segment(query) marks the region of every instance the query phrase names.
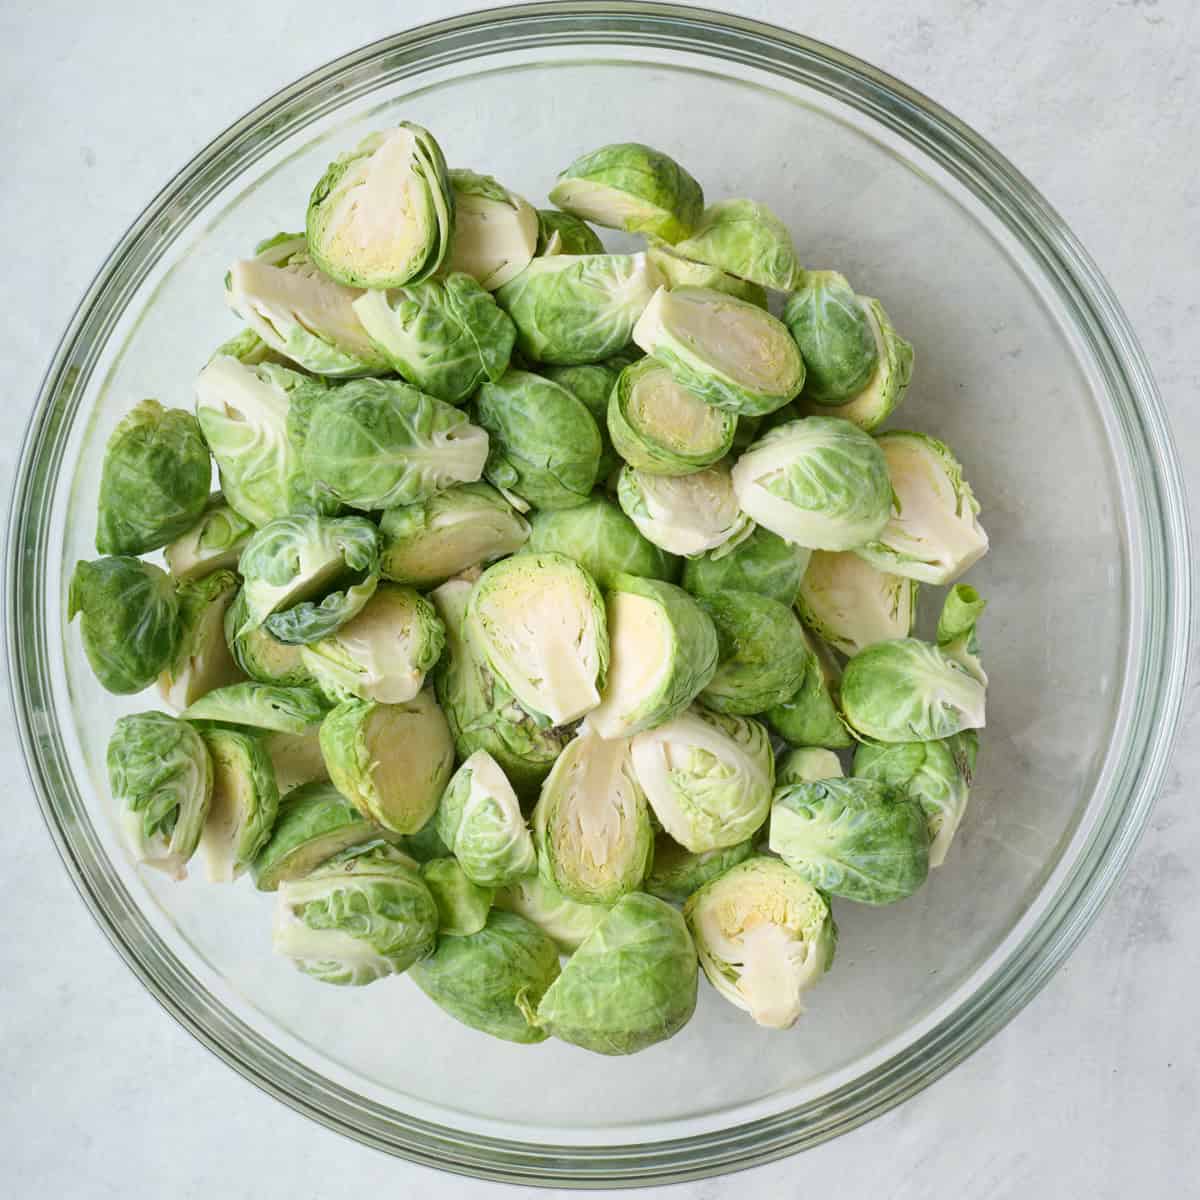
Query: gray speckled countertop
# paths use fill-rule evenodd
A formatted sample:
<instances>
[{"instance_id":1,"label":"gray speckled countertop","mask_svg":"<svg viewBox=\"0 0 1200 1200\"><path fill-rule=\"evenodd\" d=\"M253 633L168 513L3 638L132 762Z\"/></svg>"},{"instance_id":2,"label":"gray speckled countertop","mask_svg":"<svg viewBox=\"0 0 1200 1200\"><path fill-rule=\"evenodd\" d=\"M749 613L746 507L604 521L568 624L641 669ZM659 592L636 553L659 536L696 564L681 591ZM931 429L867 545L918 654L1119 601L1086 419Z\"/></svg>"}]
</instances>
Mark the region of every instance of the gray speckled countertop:
<instances>
[{"instance_id":1,"label":"gray speckled countertop","mask_svg":"<svg viewBox=\"0 0 1200 1200\"><path fill-rule=\"evenodd\" d=\"M1028 1009L962 1067L887 1117L806 1155L736 1176L669 1190L671 1195L717 1200L827 1195L918 1200L1005 1197L1180 1197L1194 1193L1200 1162L1196 996L1200 983L1200 725L1193 691L1173 765L1150 827L1118 892L1067 965ZM242 1081L171 1021L112 952L73 891L24 784L24 772L7 717L0 724L0 770L10 782L5 827L6 925L0 943L0 1156L10 1196L283 1198L418 1194L433 1200L516 1192L400 1164L315 1126ZM778 0L725 0L725 9L791 26L866 58L942 102L1006 152L1060 210L1105 271L1140 335L1166 399L1186 468L1200 467L1200 303L1197 299L1200 226L1200 9L1190 0L923 0L814 5ZM165 179L214 134L270 92L333 56L408 25L480 6L458 2L251 5L224 0L175 7L135 0L106 6L12 0L0 7L0 82L6 185L0 193L5 302L0 387L10 413L0 459L6 494L30 401L62 327L108 247Z\"/></svg>"}]
</instances>

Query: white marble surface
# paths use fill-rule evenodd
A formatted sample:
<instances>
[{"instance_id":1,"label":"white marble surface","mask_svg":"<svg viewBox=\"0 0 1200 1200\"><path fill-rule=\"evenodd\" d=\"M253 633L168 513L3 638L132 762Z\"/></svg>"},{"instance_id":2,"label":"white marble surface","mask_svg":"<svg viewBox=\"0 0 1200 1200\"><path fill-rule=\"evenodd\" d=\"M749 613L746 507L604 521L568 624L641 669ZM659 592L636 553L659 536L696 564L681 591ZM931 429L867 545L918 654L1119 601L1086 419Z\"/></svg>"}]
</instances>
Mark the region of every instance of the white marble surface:
<instances>
[{"instance_id":1,"label":"white marble surface","mask_svg":"<svg viewBox=\"0 0 1200 1200\"><path fill-rule=\"evenodd\" d=\"M939 1084L874 1124L799 1158L669 1192L711 1200L810 1196L920 1198L1180 1196L1194 1194L1200 1163L1196 990L1200 982L1200 814L1200 726L1194 692L1170 775L1146 837L1120 890L1064 970L1002 1034ZM5 822L6 925L0 943L0 1147L8 1195L36 1197L359 1197L387 1187L389 1194L472 1198L515 1191L440 1175L371 1152L305 1121L234 1075L167 1018L116 957L73 892L30 797L6 713L0 724L0 772L10 781ZM1186 466L1200 467L1200 309L1195 285L1200 254L1200 9L1190 0L908 0L804 5L783 0L724 0L726 9L792 26L867 58L941 101L1009 154L1062 212L1107 273L1140 334L1166 398ZM6 493L30 400L59 333L104 252L165 178L219 130L268 93L332 56L405 26L478 5L424 0L258 5L217 0L194 6L123 0L107 4L8 1L0 7L0 131L8 179L0 197L4 324L0 387L8 412L0 455Z\"/></svg>"}]
</instances>

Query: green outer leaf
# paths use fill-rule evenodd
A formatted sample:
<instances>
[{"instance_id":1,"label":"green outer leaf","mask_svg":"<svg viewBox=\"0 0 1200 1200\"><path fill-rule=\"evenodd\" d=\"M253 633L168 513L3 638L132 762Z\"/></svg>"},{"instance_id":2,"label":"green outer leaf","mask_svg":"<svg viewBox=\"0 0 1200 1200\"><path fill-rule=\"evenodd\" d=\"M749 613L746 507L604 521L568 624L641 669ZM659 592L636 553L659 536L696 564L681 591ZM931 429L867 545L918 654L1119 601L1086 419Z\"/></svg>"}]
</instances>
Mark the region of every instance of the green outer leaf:
<instances>
[{"instance_id":1,"label":"green outer leaf","mask_svg":"<svg viewBox=\"0 0 1200 1200\"><path fill-rule=\"evenodd\" d=\"M288 733L300 733L323 720L329 706L317 690L307 686L287 687L250 681L231 685L208 692L187 708L183 714L188 720L250 726L259 729Z\"/></svg>"},{"instance_id":2,"label":"green outer leaf","mask_svg":"<svg viewBox=\"0 0 1200 1200\"><path fill-rule=\"evenodd\" d=\"M948 645L974 633L978 620L984 611L987 603L972 586L960 584L950 589L947 594L937 628L937 641L939 645Z\"/></svg>"},{"instance_id":3,"label":"green outer leaf","mask_svg":"<svg viewBox=\"0 0 1200 1200\"><path fill-rule=\"evenodd\" d=\"M550 209L538 209L538 237L536 249L536 256L545 256L549 244L556 234L558 240L556 253L572 255L591 254L602 254L606 250L598 235L581 219L569 213Z\"/></svg>"},{"instance_id":4,"label":"green outer leaf","mask_svg":"<svg viewBox=\"0 0 1200 1200\"><path fill-rule=\"evenodd\" d=\"M666 833L660 833L656 839L653 866L645 881L645 889L648 893L671 903L683 904L690 895L734 866L750 857L753 852L754 839L750 838L733 846L712 850L696 854L677 844Z\"/></svg>"},{"instance_id":5,"label":"green outer leaf","mask_svg":"<svg viewBox=\"0 0 1200 1200\"><path fill-rule=\"evenodd\" d=\"M755 527L748 537L727 553L715 558L711 552L685 560L681 583L686 590L697 597L709 596L722 591L742 591L756 593L790 607L794 604L811 555L808 549L791 544L765 528Z\"/></svg>"},{"instance_id":6,"label":"green outer leaf","mask_svg":"<svg viewBox=\"0 0 1200 1200\"><path fill-rule=\"evenodd\" d=\"M454 857L442 857L426 861L421 868L421 875L432 895L439 912L439 934L453 937L473 935L485 927L493 898L493 888L481 886L470 880Z\"/></svg>"},{"instance_id":7,"label":"green outer leaf","mask_svg":"<svg viewBox=\"0 0 1200 1200\"><path fill-rule=\"evenodd\" d=\"M870 321L863 305L844 276L832 271L804 271L795 291L786 299L782 317L801 351L808 369L802 399L817 405L841 405L851 400L865 388L876 370L879 354Z\"/></svg>"},{"instance_id":8,"label":"green outer leaf","mask_svg":"<svg viewBox=\"0 0 1200 1200\"><path fill-rule=\"evenodd\" d=\"M728 199L713 204L704 210L691 236L676 245L675 252L681 256L716 267L731 275L774 290L786 291L796 286L803 273L788 228L767 206L748 199Z\"/></svg>"}]
</instances>

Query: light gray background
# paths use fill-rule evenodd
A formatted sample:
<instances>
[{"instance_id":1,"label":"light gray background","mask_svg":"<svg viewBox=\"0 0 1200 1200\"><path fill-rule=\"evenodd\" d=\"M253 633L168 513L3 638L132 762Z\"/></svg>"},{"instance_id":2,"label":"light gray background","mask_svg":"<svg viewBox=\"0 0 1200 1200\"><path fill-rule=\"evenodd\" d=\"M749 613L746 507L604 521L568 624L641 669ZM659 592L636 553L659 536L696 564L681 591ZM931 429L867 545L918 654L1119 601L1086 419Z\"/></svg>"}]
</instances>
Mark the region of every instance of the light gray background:
<instances>
[{"instance_id":1,"label":"light gray background","mask_svg":"<svg viewBox=\"0 0 1200 1200\"><path fill-rule=\"evenodd\" d=\"M1174 764L1148 832L1120 889L1075 955L1036 1001L980 1053L925 1093L877 1122L806 1155L732 1177L640 1194L715 1200L814 1196L920 1198L1181 1196L1193 1194L1199 1172L1200 977L1200 730L1193 691ZM6 1195L37 1197L283 1198L418 1194L433 1199L519 1194L405 1165L323 1131L242 1081L170 1021L112 952L73 891L40 820L5 711L0 719L0 776L7 781L3 872L6 917L0 943L0 1162ZM1200 465L1200 67L1200 8L1191 0L907 0L858 0L853 4L724 0L725 9L787 25L864 57L940 101L995 143L1046 193L1093 253L1123 301L1155 369L1188 471ZM110 245L163 182L218 131L272 91L333 56L404 27L480 5L416 0L262 4L217 0L194 6L138 0L72 4L0 3L0 139L7 176L0 197L3 433L0 464L6 496L31 398L62 328Z\"/></svg>"}]
</instances>

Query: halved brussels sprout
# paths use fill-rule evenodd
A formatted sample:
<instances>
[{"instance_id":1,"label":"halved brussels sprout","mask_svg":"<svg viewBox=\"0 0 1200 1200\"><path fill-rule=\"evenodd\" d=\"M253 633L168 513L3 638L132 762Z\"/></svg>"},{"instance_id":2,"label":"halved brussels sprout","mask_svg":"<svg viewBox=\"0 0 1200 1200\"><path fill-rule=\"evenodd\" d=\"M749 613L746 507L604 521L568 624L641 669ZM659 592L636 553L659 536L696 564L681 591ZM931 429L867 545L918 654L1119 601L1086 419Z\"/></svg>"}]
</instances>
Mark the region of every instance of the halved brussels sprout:
<instances>
[{"instance_id":1,"label":"halved brussels sprout","mask_svg":"<svg viewBox=\"0 0 1200 1200\"><path fill-rule=\"evenodd\" d=\"M748 537L727 553L708 553L685 561L681 583L685 589L699 598L728 590L752 592L791 607L795 603L812 551L788 542L763 527L754 527Z\"/></svg>"},{"instance_id":2,"label":"halved brussels sprout","mask_svg":"<svg viewBox=\"0 0 1200 1200\"><path fill-rule=\"evenodd\" d=\"M704 210L690 237L677 243L675 251L683 257L718 268L731 275L774 290L787 291L797 285L803 274L789 231L780 218L765 205L746 199L729 199L712 204Z\"/></svg>"},{"instance_id":3,"label":"halved brussels sprout","mask_svg":"<svg viewBox=\"0 0 1200 1200\"><path fill-rule=\"evenodd\" d=\"M198 844L210 804L213 785L212 761L202 738L187 722L154 711L118 718L107 748L106 763L110 786L124 840L135 860L162 870L177 880L186 878L186 865Z\"/></svg>"},{"instance_id":4,"label":"halved brussels sprout","mask_svg":"<svg viewBox=\"0 0 1200 1200\"><path fill-rule=\"evenodd\" d=\"M254 526L228 505L219 491L211 495L205 511L193 526L165 547L164 554L168 569L177 582L182 583L197 580L212 572L236 569L241 552L254 530Z\"/></svg>"},{"instance_id":5,"label":"halved brussels sprout","mask_svg":"<svg viewBox=\"0 0 1200 1200\"><path fill-rule=\"evenodd\" d=\"M538 235L536 249L536 256L598 254L604 253L604 246L598 235L581 219L567 212L545 209L537 209Z\"/></svg>"},{"instance_id":6,"label":"halved brussels sprout","mask_svg":"<svg viewBox=\"0 0 1200 1200\"><path fill-rule=\"evenodd\" d=\"M537 1022L554 1037L597 1053L619 1055L636 1053L671 1037L687 1023L695 1008L698 978L696 950L680 913L664 901L642 892L623 896L568 961L539 1004Z\"/></svg>"},{"instance_id":7,"label":"halved brussels sprout","mask_svg":"<svg viewBox=\"0 0 1200 1200\"><path fill-rule=\"evenodd\" d=\"M469 756L456 771L440 800L435 819L438 834L459 863L469 879L483 887L503 887L537 870L537 863L532 838L524 820L516 792L495 759L484 749Z\"/></svg>"},{"instance_id":8,"label":"halved brussels sprout","mask_svg":"<svg viewBox=\"0 0 1200 1200\"><path fill-rule=\"evenodd\" d=\"M454 751L446 718L427 690L408 703L391 705L359 700L344 701L325 718L320 731L321 748L333 783L363 814L394 833L413 834L422 829L433 814L454 767Z\"/></svg>"},{"instance_id":9,"label":"halved brussels sprout","mask_svg":"<svg viewBox=\"0 0 1200 1200\"><path fill-rule=\"evenodd\" d=\"M595 224L632 233L652 234L672 244L689 235L700 218L704 202L701 186L676 160L646 145L635 143L610 144L579 157L558 175L558 182L548 195L553 205Z\"/></svg>"},{"instance_id":10,"label":"halved brussels sprout","mask_svg":"<svg viewBox=\"0 0 1200 1200\"><path fill-rule=\"evenodd\" d=\"M840 750L852 746L854 741L840 712L839 703L841 674L831 652L825 646L806 634L805 638L810 654L804 677L798 690L786 701L769 709L764 716L773 729L792 745L801 747L814 746Z\"/></svg>"},{"instance_id":11,"label":"halved brussels sprout","mask_svg":"<svg viewBox=\"0 0 1200 1200\"><path fill-rule=\"evenodd\" d=\"M445 490L422 502L386 510L379 525L382 538L381 573L384 578L422 588L436 586L467 569L518 552L529 538L530 526L494 488L484 483L468 483Z\"/></svg>"},{"instance_id":12,"label":"halved brussels sprout","mask_svg":"<svg viewBox=\"0 0 1200 1200\"><path fill-rule=\"evenodd\" d=\"M535 362L565 365L598 362L622 349L630 342L634 327L658 285L658 276L643 253L632 254L558 255L533 259L522 273L498 290L495 298L511 317L517 329L517 344L522 353Z\"/></svg>"},{"instance_id":13,"label":"halved brussels sprout","mask_svg":"<svg viewBox=\"0 0 1200 1200\"><path fill-rule=\"evenodd\" d=\"M753 838L748 839L734 846L712 850L697 854L681 846L663 832L656 837L652 869L645 881L645 890L650 894L672 903L682 904L695 891L751 856L753 852Z\"/></svg>"},{"instance_id":14,"label":"halved brussels sprout","mask_svg":"<svg viewBox=\"0 0 1200 1200\"><path fill-rule=\"evenodd\" d=\"M319 744L319 725L314 724L297 733L275 732L264 735L264 744L271 759L281 796L286 796L305 785L329 782L329 776Z\"/></svg>"},{"instance_id":15,"label":"halved brussels sprout","mask_svg":"<svg viewBox=\"0 0 1200 1200\"><path fill-rule=\"evenodd\" d=\"M677 560L645 538L628 516L614 503L602 495L593 495L585 504L568 510L540 511L533 514L530 523L531 533L526 549L532 553L559 553L577 561L603 590L611 587L615 579L623 573L671 582L678 573Z\"/></svg>"},{"instance_id":16,"label":"halved brussels sprout","mask_svg":"<svg viewBox=\"0 0 1200 1200\"><path fill-rule=\"evenodd\" d=\"M752 445L738 460L732 471L733 488L741 508L757 522L791 542L814 549L852 550L876 539L887 524L892 502L892 491L883 453L875 440L845 420L825 417L811 417L777 426Z\"/></svg>"},{"instance_id":17,"label":"halved brussels sprout","mask_svg":"<svg viewBox=\"0 0 1200 1200\"><path fill-rule=\"evenodd\" d=\"M347 850L380 839L385 831L365 817L328 782L316 781L298 787L280 801L274 827L250 866L256 888L261 891L275 891L281 883L302 879L322 863Z\"/></svg>"},{"instance_id":18,"label":"halved brussels sprout","mask_svg":"<svg viewBox=\"0 0 1200 1200\"><path fill-rule=\"evenodd\" d=\"M712 551L714 559L727 554L749 536L754 527L752 521L739 509L728 467L718 464L699 472L677 477L652 475L627 466L621 470L617 491L620 506L645 538L669 553L689 557Z\"/></svg>"},{"instance_id":19,"label":"halved brussels sprout","mask_svg":"<svg viewBox=\"0 0 1200 1200\"><path fill-rule=\"evenodd\" d=\"M490 295L469 275L457 272L442 278L387 291L367 291L354 302L354 309L371 338L403 377L422 391L452 405L463 403L485 380L498 380L507 369L515 338L515 326Z\"/></svg>"},{"instance_id":20,"label":"halved brussels sprout","mask_svg":"<svg viewBox=\"0 0 1200 1200\"><path fill-rule=\"evenodd\" d=\"M783 319L800 348L807 369L803 400L818 405L843 405L862 392L874 374L879 357L875 336L866 309L844 276L834 271L805 271L796 285L797 290L788 297L783 310Z\"/></svg>"},{"instance_id":21,"label":"halved brussels sprout","mask_svg":"<svg viewBox=\"0 0 1200 1200\"><path fill-rule=\"evenodd\" d=\"M326 518L310 514L295 514L277 519L260 529L247 545L240 560L246 620L236 632L240 636L263 624L278 641L294 644L310 643L328 635L356 615L373 595L379 580L378 529L362 517Z\"/></svg>"},{"instance_id":22,"label":"halved brussels sprout","mask_svg":"<svg viewBox=\"0 0 1200 1200\"><path fill-rule=\"evenodd\" d=\"M972 729L944 740L890 745L862 743L855 752L853 776L874 780L905 793L920 804L927 820L930 838L929 867L941 866L966 810L978 747L978 736Z\"/></svg>"},{"instance_id":23,"label":"halved brussels sprout","mask_svg":"<svg viewBox=\"0 0 1200 1200\"><path fill-rule=\"evenodd\" d=\"M284 881L278 887L273 934L274 950L291 959L297 968L321 982L345 986L363 986L391 974L398 974L433 952L437 940L438 911L413 859L392 848L381 846L362 853L351 852L323 865L303 879Z\"/></svg>"},{"instance_id":24,"label":"halved brussels sprout","mask_svg":"<svg viewBox=\"0 0 1200 1200\"><path fill-rule=\"evenodd\" d=\"M330 165L313 190L308 205L306 227L309 251L322 270L340 283L363 288L388 288L427 278L437 271L449 253L455 218L455 200L443 153L433 136L421 126L405 121L393 129L373 133Z\"/></svg>"},{"instance_id":25,"label":"halved brussels sprout","mask_svg":"<svg viewBox=\"0 0 1200 1200\"><path fill-rule=\"evenodd\" d=\"M166 703L177 710L182 710L209 691L237 682L242 676L225 640L224 628L226 613L239 590L238 577L231 571L221 571L179 585L177 592L180 614L181 633L177 657L159 676L159 691Z\"/></svg>"},{"instance_id":26,"label":"halved brussels sprout","mask_svg":"<svg viewBox=\"0 0 1200 1200\"><path fill-rule=\"evenodd\" d=\"M617 575L605 595L610 647L610 669L599 705L588 714L587 727L606 739L622 738L662 724L686 709L711 681L718 665L718 634L709 615L686 592L669 583L630 575Z\"/></svg>"},{"instance_id":27,"label":"halved brussels sprout","mask_svg":"<svg viewBox=\"0 0 1200 1200\"><path fill-rule=\"evenodd\" d=\"M437 811L416 833L397 838L397 842L413 859L422 864L440 858L451 857L451 852L437 832Z\"/></svg>"},{"instance_id":28,"label":"halved brussels sprout","mask_svg":"<svg viewBox=\"0 0 1200 1200\"><path fill-rule=\"evenodd\" d=\"M565 896L540 873L521 878L507 887L497 891L494 902L495 908L512 912L525 918L549 937L563 953L573 953L603 920L608 911L608 905L584 904Z\"/></svg>"},{"instance_id":29,"label":"halved brussels sprout","mask_svg":"<svg viewBox=\"0 0 1200 1200\"><path fill-rule=\"evenodd\" d=\"M491 912L483 929L468 936L442 937L435 953L412 968L411 979L440 1007L459 1022L497 1038L523 1045L545 1041L547 1033L535 1024L537 1005L559 973L558 951L554 942L527 920L510 912Z\"/></svg>"},{"instance_id":30,"label":"halved brussels sprout","mask_svg":"<svg viewBox=\"0 0 1200 1200\"><path fill-rule=\"evenodd\" d=\"M328 707L320 693L310 686L289 687L255 682L242 682L209 691L191 704L184 713L188 720L247 726L257 729L293 734L302 733L323 720Z\"/></svg>"},{"instance_id":31,"label":"halved brussels sprout","mask_svg":"<svg viewBox=\"0 0 1200 1200\"><path fill-rule=\"evenodd\" d=\"M607 413L607 427L617 453L633 467L652 474L675 476L690 474L716 463L731 450L737 418L733 414L716 409L678 383L667 368L653 358L644 358L623 370L611 395Z\"/></svg>"},{"instance_id":32,"label":"halved brussels sprout","mask_svg":"<svg viewBox=\"0 0 1200 1200\"><path fill-rule=\"evenodd\" d=\"M694 853L731 847L753 836L768 818L774 781L774 762L767 730L756 721L694 708L658 728L638 734L632 741L631 757L636 778L663 829L676 842Z\"/></svg>"},{"instance_id":33,"label":"halved brussels sprout","mask_svg":"<svg viewBox=\"0 0 1200 1200\"><path fill-rule=\"evenodd\" d=\"M582 402L574 394L550 380L528 372L510 369L499 382L482 385L475 400L475 417L490 439L485 475L523 512L531 506L548 509L569 508L586 502L596 481L602 447L598 426Z\"/></svg>"},{"instance_id":34,"label":"halved brussels sprout","mask_svg":"<svg viewBox=\"0 0 1200 1200\"><path fill-rule=\"evenodd\" d=\"M815 551L812 556L800 587L797 606L801 619L821 639L849 657L875 642L905 637L911 633L916 617L918 583L877 568L855 552Z\"/></svg>"},{"instance_id":35,"label":"halved brussels sprout","mask_svg":"<svg viewBox=\"0 0 1200 1200\"><path fill-rule=\"evenodd\" d=\"M646 252L651 263L659 273L668 289L689 287L708 289L733 296L765 310L768 304L766 292L761 285L729 274L717 267L683 257L666 243L651 241Z\"/></svg>"},{"instance_id":36,"label":"halved brussels sprout","mask_svg":"<svg viewBox=\"0 0 1200 1200\"><path fill-rule=\"evenodd\" d=\"M607 414L610 395L623 367L621 363L622 356L618 354L602 363L583 364L571 366L547 366L539 368L539 373L568 390L586 407L596 423L601 439L601 453L596 479L598 485L604 484L620 468L622 461L612 444L607 425Z\"/></svg>"},{"instance_id":37,"label":"halved brussels sprout","mask_svg":"<svg viewBox=\"0 0 1200 1200\"><path fill-rule=\"evenodd\" d=\"M490 566L472 590L465 621L465 631L475 650L530 714L550 725L561 725L579 719L599 703L609 664L609 645L603 600L593 581L578 564L560 554L521 554Z\"/></svg>"},{"instance_id":38,"label":"halved brussels sprout","mask_svg":"<svg viewBox=\"0 0 1200 1200\"><path fill-rule=\"evenodd\" d=\"M254 733L213 726L200 731L211 758L213 777L211 800L199 844L210 882L231 882L244 872L267 841L274 825L279 805L279 795L271 761L260 738Z\"/></svg>"},{"instance_id":39,"label":"halved brussels sprout","mask_svg":"<svg viewBox=\"0 0 1200 1200\"><path fill-rule=\"evenodd\" d=\"M100 481L96 546L100 554L135 555L161 548L190 529L202 515L208 503L211 474L210 454L194 416L180 409L166 409L155 400L147 398L122 417L107 443Z\"/></svg>"},{"instance_id":40,"label":"halved brussels sprout","mask_svg":"<svg viewBox=\"0 0 1200 1200\"><path fill-rule=\"evenodd\" d=\"M389 361L376 349L352 306L361 293L336 282L310 258L304 235L280 234L258 245L254 258L234 262L226 277L226 301L266 344L290 361L317 375L342 378L387 371Z\"/></svg>"},{"instance_id":41,"label":"halved brussels sprout","mask_svg":"<svg viewBox=\"0 0 1200 1200\"><path fill-rule=\"evenodd\" d=\"M250 678L259 682L286 687L295 687L313 683L313 678L301 659L301 646L279 641L263 625L247 627L249 620L244 587L227 609L224 622L226 642L237 665Z\"/></svg>"},{"instance_id":42,"label":"halved brussels sprout","mask_svg":"<svg viewBox=\"0 0 1200 1200\"><path fill-rule=\"evenodd\" d=\"M749 1014L761 1026L779 1029L789 1028L803 1012L803 995L832 966L837 946L837 928L824 896L778 859L759 856L740 863L692 895L683 908L706 977L721 996Z\"/></svg>"},{"instance_id":43,"label":"halved brussels sprout","mask_svg":"<svg viewBox=\"0 0 1200 1200\"><path fill-rule=\"evenodd\" d=\"M786 787L777 792L771 812L769 847L795 871L824 892L866 904L883 905L907 898L925 882L929 865L929 830L920 805L913 799L874 780L862 778L834 778Z\"/></svg>"},{"instance_id":44,"label":"halved brussels sprout","mask_svg":"<svg viewBox=\"0 0 1200 1200\"><path fill-rule=\"evenodd\" d=\"M537 841L539 870L564 895L584 903L609 904L639 887L649 868L654 837L644 795L634 775L628 739L607 741L584 731L566 747L544 784L533 814L534 835Z\"/></svg>"},{"instance_id":45,"label":"halved brussels sprout","mask_svg":"<svg viewBox=\"0 0 1200 1200\"><path fill-rule=\"evenodd\" d=\"M805 375L804 361L784 324L758 306L711 289L690 287L656 291L633 328L633 340L644 350L665 365L680 384L712 406L742 415L765 415L785 405L801 390Z\"/></svg>"},{"instance_id":46,"label":"halved brussels sprout","mask_svg":"<svg viewBox=\"0 0 1200 1200\"><path fill-rule=\"evenodd\" d=\"M890 519L877 538L858 548L855 553L882 571L933 584L952 583L988 551L988 536L976 518L980 509L956 459L945 443L924 434L891 430L876 439L885 458L894 495Z\"/></svg>"},{"instance_id":47,"label":"halved brussels sprout","mask_svg":"<svg viewBox=\"0 0 1200 1200\"><path fill-rule=\"evenodd\" d=\"M832 750L815 747L800 747L787 752L777 761L775 781L778 789L805 783L844 777L841 762Z\"/></svg>"},{"instance_id":48,"label":"halved brussels sprout","mask_svg":"<svg viewBox=\"0 0 1200 1200\"><path fill-rule=\"evenodd\" d=\"M67 613L68 623L80 614L81 642L96 678L107 691L119 694L137 693L150 686L167 667L176 661L182 634L179 604L173 580L159 568L131 557L106 557L92 562L78 561L69 586Z\"/></svg>"},{"instance_id":49,"label":"halved brussels sprout","mask_svg":"<svg viewBox=\"0 0 1200 1200\"><path fill-rule=\"evenodd\" d=\"M727 591L700 598L699 602L714 622L720 649L718 669L700 695L700 702L713 711L738 715L754 715L787 701L800 687L808 666L808 654L800 624L790 607L772 599L748 592Z\"/></svg>"},{"instance_id":50,"label":"halved brussels sprout","mask_svg":"<svg viewBox=\"0 0 1200 1200\"><path fill-rule=\"evenodd\" d=\"M481 886L470 880L454 857L438 857L421 865L421 874L434 900L439 912L439 934L454 937L468 936L479 932L487 922L493 898L492 888Z\"/></svg>"},{"instance_id":51,"label":"halved brussels sprout","mask_svg":"<svg viewBox=\"0 0 1200 1200\"><path fill-rule=\"evenodd\" d=\"M466 273L492 292L516 276L529 264L537 249L539 224L536 210L523 198L510 191L492 177L463 169L449 171L455 202L455 219L448 271Z\"/></svg>"},{"instance_id":52,"label":"halved brussels sprout","mask_svg":"<svg viewBox=\"0 0 1200 1200\"><path fill-rule=\"evenodd\" d=\"M400 703L413 699L423 688L426 675L438 661L445 643L444 628L432 605L412 589L386 584L380 586L357 615L322 640L302 647L302 659L319 687L333 704L353 697L388 704Z\"/></svg>"}]
</instances>

